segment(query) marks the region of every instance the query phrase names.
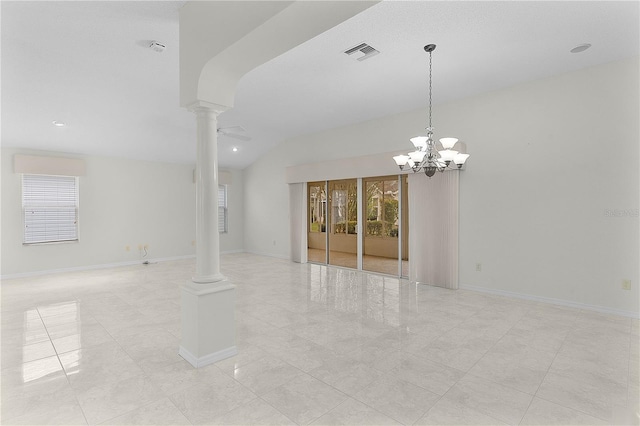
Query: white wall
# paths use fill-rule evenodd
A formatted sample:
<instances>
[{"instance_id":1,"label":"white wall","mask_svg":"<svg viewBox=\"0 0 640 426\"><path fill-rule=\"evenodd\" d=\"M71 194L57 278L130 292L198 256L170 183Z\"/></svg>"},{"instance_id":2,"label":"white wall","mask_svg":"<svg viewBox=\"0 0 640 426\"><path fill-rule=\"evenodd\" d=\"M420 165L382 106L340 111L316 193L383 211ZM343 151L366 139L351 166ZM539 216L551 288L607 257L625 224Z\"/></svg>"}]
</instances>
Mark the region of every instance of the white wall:
<instances>
[{"instance_id":1,"label":"white wall","mask_svg":"<svg viewBox=\"0 0 640 426\"><path fill-rule=\"evenodd\" d=\"M1 272L2 276L139 261L138 244L148 244L148 259L158 259L191 256L195 255L195 185L193 181L193 165L161 163L103 157L80 157L86 160L87 174L79 179L80 225L79 242L41 245L22 245L21 175L13 173L13 155L17 153L66 156L71 155L2 148L2 190L1 223L2 231ZM229 233L221 236L221 251L237 251L242 249L243 230L242 217L237 213L242 211L242 172L233 171L233 184L229 186Z\"/></svg>"},{"instance_id":2,"label":"white wall","mask_svg":"<svg viewBox=\"0 0 640 426\"><path fill-rule=\"evenodd\" d=\"M639 217L607 217L606 210L637 211L639 204L639 66L636 58L528 83L434 107L434 122L437 137L455 136L466 142L471 157L460 181L460 285L484 289L559 300L637 314L639 307ZM419 110L293 139L283 143L245 170L245 250L288 258L289 250L288 190L285 181L285 167L303 164L394 151L402 152L410 149L408 138L422 132L426 111ZM621 279L632 280L632 291L621 290ZM482 263L482 272L476 272L476 263Z\"/></svg>"}]
</instances>

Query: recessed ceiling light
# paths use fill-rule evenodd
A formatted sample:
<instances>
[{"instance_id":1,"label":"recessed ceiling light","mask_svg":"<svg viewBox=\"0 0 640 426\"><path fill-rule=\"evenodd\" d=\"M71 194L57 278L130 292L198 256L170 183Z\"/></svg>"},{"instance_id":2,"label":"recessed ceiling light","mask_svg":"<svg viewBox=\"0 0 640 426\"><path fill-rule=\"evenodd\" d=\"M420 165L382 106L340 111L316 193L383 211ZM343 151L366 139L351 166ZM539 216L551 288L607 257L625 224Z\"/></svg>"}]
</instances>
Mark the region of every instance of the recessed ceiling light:
<instances>
[{"instance_id":1,"label":"recessed ceiling light","mask_svg":"<svg viewBox=\"0 0 640 426\"><path fill-rule=\"evenodd\" d=\"M570 50L571 53L580 53L586 50L591 47L591 44L587 43L585 43L577 46Z\"/></svg>"},{"instance_id":2,"label":"recessed ceiling light","mask_svg":"<svg viewBox=\"0 0 640 426\"><path fill-rule=\"evenodd\" d=\"M237 147L233 147L232 150L233 152L237 152L238 150L238 148Z\"/></svg>"},{"instance_id":3,"label":"recessed ceiling light","mask_svg":"<svg viewBox=\"0 0 640 426\"><path fill-rule=\"evenodd\" d=\"M65 123L60 121L55 120L51 123L55 126L60 127L64 127L65 125Z\"/></svg>"}]
</instances>

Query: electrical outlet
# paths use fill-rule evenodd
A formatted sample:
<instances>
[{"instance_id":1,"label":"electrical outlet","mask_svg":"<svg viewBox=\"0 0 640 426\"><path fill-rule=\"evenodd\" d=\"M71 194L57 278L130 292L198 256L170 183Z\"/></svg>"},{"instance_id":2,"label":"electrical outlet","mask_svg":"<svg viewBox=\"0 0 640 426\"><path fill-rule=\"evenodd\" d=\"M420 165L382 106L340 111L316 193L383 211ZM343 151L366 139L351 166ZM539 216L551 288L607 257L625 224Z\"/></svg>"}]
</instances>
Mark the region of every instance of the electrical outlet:
<instances>
[{"instance_id":1,"label":"electrical outlet","mask_svg":"<svg viewBox=\"0 0 640 426\"><path fill-rule=\"evenodd\" d=\"M622 281L622 289L625 290L631 290L631 280L625 280L627 279L623 280Z\"/></svg>"},{"instance_id":2,"label":"electrical outlet","mask_svg":"<svg viewBox=\"0 0 640 426\"><path fill-rule=\"evenodd\" d=\"M477 272L481 272L482 270L482 264L480 263L476 263L476 270Z\"/></svg>"}]
</instances>

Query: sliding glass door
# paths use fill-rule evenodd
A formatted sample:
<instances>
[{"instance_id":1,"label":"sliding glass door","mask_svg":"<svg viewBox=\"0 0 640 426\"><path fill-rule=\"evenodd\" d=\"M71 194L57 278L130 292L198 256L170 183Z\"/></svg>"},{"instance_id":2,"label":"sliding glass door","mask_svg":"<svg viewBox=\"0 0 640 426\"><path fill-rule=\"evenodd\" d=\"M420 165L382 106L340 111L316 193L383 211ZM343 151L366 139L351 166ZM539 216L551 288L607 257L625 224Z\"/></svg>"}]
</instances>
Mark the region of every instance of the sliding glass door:
<instances>
[{"instance_id":1,"label":"sliding glass door","mask_svg":"<svg viewBox=\"0 0 640 426\"><path fill-rule=\"evenodd\" d=\"M327 243L326 230L327 204L327 199L326 182L310 182L308 185L308 235L307 239L308 251L308 261L319 263L327 263L326 245Z\"/></svg>"},{"instance_id":2,"label":"sliding glass door","mask_svg":"<svg viewBox=\"0 0 640 426\"><path fill-rule=\"evenodd\" d=\"M357 179L349 179L351 180L329 181L329 236L328 240L329 254L329 264L356 269L357 267L357 209L358 205L357 186Z\"/></svg>"},{"instance_id":3,"label":"sliding glass door","mask_svg":"<svg viewBox=\"0 0 640 426\"><path fill-rule=\"evenodd\" d=\"M406 207L406 203L401 203L407 198L402 196L402 182L406 183L406 176L384 176L386 177L369 178L363 179L363 210L365 221L363 252L363 270L393 275L405 275L402 270L400 258L408 259L408 254L404 243L399 234L406 235L406 221L402 221Z\"/></svg>"},{"instance_id":4,"label":"sliding glass door","mask_svg":"<svg viewBox=\"0 0 640 426\"><path fill-rule=\"evenodd\" d=\"M311 182L307 184L308 220L308 261L398 276L408 276L408 221L407 182L406 175L321 182ZM359 227L358 217L362 220L363 226Z\"/></svg>"}]
</instances>

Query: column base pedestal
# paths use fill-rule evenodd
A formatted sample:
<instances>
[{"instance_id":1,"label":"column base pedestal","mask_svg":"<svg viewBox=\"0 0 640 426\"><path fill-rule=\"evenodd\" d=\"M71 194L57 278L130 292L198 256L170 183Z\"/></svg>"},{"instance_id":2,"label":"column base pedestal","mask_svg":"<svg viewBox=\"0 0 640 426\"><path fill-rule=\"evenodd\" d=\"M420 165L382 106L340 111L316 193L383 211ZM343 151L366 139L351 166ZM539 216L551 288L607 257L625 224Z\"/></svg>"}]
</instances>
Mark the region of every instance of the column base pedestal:
<instances>
[{"instance_id":1,"label":"column base pedestal","mask_svg":"<svg viewBox=\"0 0 640 426\"><path fill-rule=\"evenodd\" d=\"M238 352L235 346L204 356L199 358L192 354L186 349L180 345L179 351L179 355L193 366L196 368L202 367L233 356L237 355Z\"/></svg>"},{"instance_id":2,"label":"column base pedestal","mask_svg":"<svg viewBox=\"0 0 640 426\"><path fill-rule=\"evenodd\" d=\"M235 301L235 286L228 281L224 280L213 283L197 283L189 282L181 288L181 300L182 338L179 353L184 359L197 368L228 358L237 354L235 343L235 319L234 315Z\"/></svg>"}]
</instances>

